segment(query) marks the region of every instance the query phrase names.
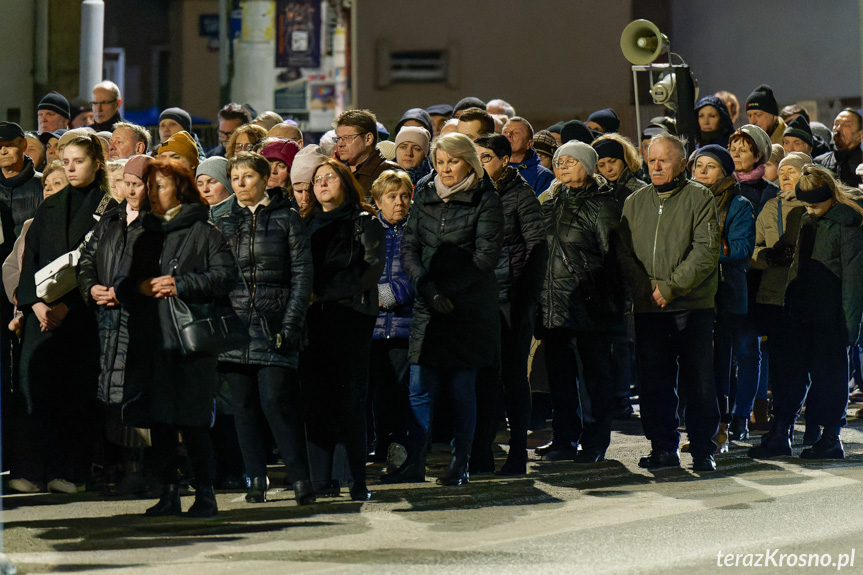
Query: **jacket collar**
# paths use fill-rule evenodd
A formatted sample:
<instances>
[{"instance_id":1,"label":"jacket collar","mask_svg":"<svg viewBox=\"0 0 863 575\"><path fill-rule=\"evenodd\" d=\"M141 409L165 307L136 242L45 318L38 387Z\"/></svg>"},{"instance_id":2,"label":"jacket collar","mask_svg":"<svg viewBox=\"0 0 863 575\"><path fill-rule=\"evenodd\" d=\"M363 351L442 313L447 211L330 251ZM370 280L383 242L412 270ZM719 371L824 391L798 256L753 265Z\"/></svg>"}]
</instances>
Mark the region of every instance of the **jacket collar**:
<instances>
[{"instance_id":1,"label":"jacket collar","mask_svg":"<svg viewBox=\"0 0 863 575\"><path fill-rule=\"evenodd\" d=\"M0 186L14 189L22 185L34 177L35 171L33 160L28 156L24 154L24 165L21 171L15 176L6 179L0 171Z\"/></svg>"}]
</instances>

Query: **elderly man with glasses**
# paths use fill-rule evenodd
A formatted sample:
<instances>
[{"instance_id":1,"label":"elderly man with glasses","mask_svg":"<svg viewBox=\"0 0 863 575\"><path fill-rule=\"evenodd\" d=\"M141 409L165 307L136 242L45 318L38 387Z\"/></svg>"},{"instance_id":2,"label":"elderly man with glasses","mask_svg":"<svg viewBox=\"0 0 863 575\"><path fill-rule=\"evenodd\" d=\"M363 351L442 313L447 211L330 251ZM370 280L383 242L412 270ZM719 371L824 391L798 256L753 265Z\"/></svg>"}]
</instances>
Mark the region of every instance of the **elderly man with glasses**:
<instances>
[{"instance_id":1,"label":"elderly man with glasses","mask_svg":"<svg viewBox=\"0 0 863 575\"><path fill-rule=\"evenodd\" d=\"M348 110L341 114L333 123L336 134L336 153L338 158L348 166L363 189L364 201L371 203L371 188L373 183L381 173L387 170L402 170L401 166L393 162L386 160L376 148L378 135L377 128L377 121L375 116L370 110Z\"/></svg>"},{"instance_id":2,"label":"elderly man with glasses","mask_svg":"<svg viewBox=\"0 0 863 575\"><path fill-rule=\"evenodd\" d=\"M91 126L96 132L105 131L112 132L115 124L123 121L119 111L123 101L121 97L119 88L115 83L106 80L96 85L92 90L93 97L90 103L94 118L94 122Z\"/></svg>"}]
</instances>

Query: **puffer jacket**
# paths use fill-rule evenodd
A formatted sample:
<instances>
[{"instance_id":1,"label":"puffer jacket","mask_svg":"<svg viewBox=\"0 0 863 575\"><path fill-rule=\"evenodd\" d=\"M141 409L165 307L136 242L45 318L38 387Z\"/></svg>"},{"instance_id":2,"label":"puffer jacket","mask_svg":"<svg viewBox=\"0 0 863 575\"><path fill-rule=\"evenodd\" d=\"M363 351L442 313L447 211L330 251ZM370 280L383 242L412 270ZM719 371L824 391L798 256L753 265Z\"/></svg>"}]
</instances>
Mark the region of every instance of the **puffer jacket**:
<instances>
[{"instance_id":1,"label":"puffer jacket","mask_svg":"<svg viewBox=\"0 0 863 575\"><path fill-rule=\"evenodd\" d=\"M24 221L34 217L37 208L43 199L43 188L41 182L41 173L35 171L32 159L24 155L25 166L19 174L7 179L0 171L0 201L11 209L14 226L14 233L16 237L20 234Z\"/></svg>"},{"instance_id":2,"label":"puffer jacket","mask_svg":"<svg viewBox=\"0 0 863 575\"><path fill-rule=\"evenodd\" d=\"M230 245L242 271L243 279L236 284L230 296L232 307L248 330L250 341L246 347L224 353L218 359L223 362L297 368L299 348L284 353L276 353L272 339L279 333L292 335L297 342L305 327L305 315L311 296L313 274L311 250L305 227L298 213L285 202L274 202L269 205L258 207L254 213L241 205L233 198L230 203L230 213L219 220L216 225Z\"/></svg>"},{"instance_id":3,"label":"puffer jacket","mask_svg":"<svg viewBox=\"0 0 863 575\"><path fill-rule=\"evenodd\" d=\"M761 212L765 204L779 193L779 188L770 182L762 178L756 181L748 182L739 182L740 192L754 207L756 218Z\"/></svg>"},{"instance_id":4,"label":"puffer jacket","mask_svg":"<svg viewBox=\"0 0 863 575\"><path fill-rule=\"evenodd\" d=\"M384 225L386 245L386 261L383 272L378 282L378 298L381 305L373 332L373 339L408 339L410 331L410 325L413 315L413 308L415 297L414 287L407 274L402 267L400 253L406 221L405 219L393 226L382 217L380 222Z\"/></svg>"},{"instance_id":5,"label":"puffer jacket","mask_svg":"<svg viewBox=\"0 0 863 575\"><path fill-rule=\"evenodd\" d=\"M536 287L527 290L530 294L524 291L527 286L521 284L526 266L538 248L543 245L545 237L545 224L539 202L533 190L515 168L507 166L495 185L502 202L504 214L504 235L503 246L495 270L495 275L500 288L499 303L503 304L511 302L519 294L535 301L539 285L537 281L527 282Z\"/></svg>"},{"instance_id":6,"label":"puffer jacket","mask_svg":"<svg viewBox=\"0 0 863 575\"><path fill-rule=\"evenodd\" d=\"M537 196L549 188L554 180L554 174L548 169L541 165L539 156L533 148L529 148L521 162L510 162L509 165L516 168L528 184L534 191Z\"/></svg>"},{"instance_id":7,"label":"puffer jacket","mask_svg":"<svg viewBox=\"0 0 863 575\"><path fill-rule=\"evenodd\" d=\"M494 273L503 243L504 218L501 200L487 175L471 188L451 195L445 203L438 195L433 178L416 189L413 206L408 216L401 252L402 265L418 291L411 327L409 357L411 363L439 369L447 367L462 369L496 365L499 354L499 328L498 289ZM433 312L428 304L437 294L452 300L455 310L447 315Z\"/></svg>"},{"instance_id":8,"label":"puffer jacket","mask_svg":"<svg viewBox=\"0 0 863 575\"><path fill-rule=\"evenodd\" d=\"M742 314L748 312L748 299L747 280L748 262L754 249L755 233L755 221L753 205L739 193L739 187L732 177L727 177L716 184L722 188L730 184L721 196L715 196L723 246L723 250L719 259L719 280L716 298L716 307L718 311L736 314ZM727 244L729 254L724 254L724 248Z\"/></svg>"},{"instance_id":9,"label":"puffer jacket","mask_svg":"<svg viewBox=\"0 0 863 575\"><path fill-rule=\"evenodd\" d=\"M749 265L754 270L761 270L761 278L756 297L756 303L779 306L783 305L788 278L790 262L784 265L769 265L767 256L777 244L794 246L799 232L799 226L806 204L796 199L793 191L789 193L781 193L767 202L756 220L755 235L755 246Z\"/></svg>"},{"instance_id":10,"label":"puffer jacket","mask_svg":"<svg viewBox=\"0 0 863 575\"><path fill-rule=\"evenodd\" d=\"M128 265L130 260L124 256L127 249L131 249L142 232L142 214L127 226L126 219L126 201L104 214L94 229L94 233L82 251L77 269L79 291L84 301L95 310L101 348L99 385L97 389L97 400L107 404L122 404L123 390L129 341L128 322L128 310L122 306L109 307L96 305L90 293L94 286L114 287L116 279L126 272L122 265Z\"/></svg>"},{"instance_id":11,"label":"puffer jacket","mask_svg":"<svg viewBox=\"0 0 863 575\"><path fill-rule=\"evenodd\" d=\"M542 324L545 329L564 327L572 330L595 332L614 332L623 330L624 294L621 274L616 259L620 213L616 201L609 188L590 181L586 187L574 190L564 185L553 198L542 205L542 212L546 222L547 264L542 286L541 299Z\"/></svg>"},{"instance_id":12,"label":"puffer jacket","mask_svg":"<svg viewBox=\"0 0 863 575\"><path fill-rule=\"evenodd\" d=\"M347 202L330 212L314 211L307 217L307 232L310 237L314 269L313 292L315 301L339 303L362 313L374 316L378 315L377 283L385 266L386 248L383 226L377 217L360 206Z\"/></svg>"},{"instance_id":13,"label":"puffer jacket","mask_svg":"<svg viewBox=\"0 0 863 575\"><path fill-rule=\"evenodd\" d=\"M635 313L676 312L684 310L714 308L717 287L718 265L721 248L715 203L712 193L703 185L680 176L675 181L668 197L660 198L653 184L631 195L625 203L621 221L620 262L632 296ZM668 304L664 309L657 306L652 295L656 287Z\"/></svg>"},{"instance_id":14,"label":"puffer jacket","mask_svg":"<svg viewBox=\"0 0 863 575\"><path fill-rule=\"evenodd\" d=\"M861 214L849 206L841 203L837 203L820 218L809 214L803 215L793 262L791 266L783 311L794 321L809 322L822 327L831 327L844 331L847 337L847 345L859 345L861 341L861 323L863 316L863 231Z\"/></svg>"},{"instance_id":15,"label":"puffer jacket","mask_svg":"<svg viewBox=\"0 0 863 575\"><path fill-rule=\"evenodd\" d=\"M856 172L857 167L863 162L863 151L859 146L851 150L840 150L828 152L814 158L814 163L823 167L833 172L842 183L849 186L856 187L863 183L863 179Z\"/></svg>"},{"instance_id":16,"label":"puffer jacket","mask_svg":"<svg viewBox=\"0 0 863 575\"><path fill-rule=\"evenodd\" d=\"M209 212L208 221L215 225L224 217L230 215L234 202L235 196L232 195L217 204L208 207Z\"/></svg>"}]
</instances>

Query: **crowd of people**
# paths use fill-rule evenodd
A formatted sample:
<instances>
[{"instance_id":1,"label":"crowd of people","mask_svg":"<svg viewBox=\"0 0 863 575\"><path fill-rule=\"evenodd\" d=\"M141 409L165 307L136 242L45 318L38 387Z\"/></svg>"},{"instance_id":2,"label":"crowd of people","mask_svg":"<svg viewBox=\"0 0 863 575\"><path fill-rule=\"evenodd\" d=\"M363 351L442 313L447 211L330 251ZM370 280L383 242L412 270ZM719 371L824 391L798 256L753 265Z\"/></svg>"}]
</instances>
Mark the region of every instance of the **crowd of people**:
<instances>
[{"instance_id":1,"label":"crowd of people","mask_svg":"<svg viewBox=\"0 0 863 575\"><path fill-rule=\"evenodd\" d=\"M806 406L803 458L841 459L850 379L860 381L859 345L863 307L863 198L861 191L863 120L856 109L842 110L831 129L812 121L800 105L779 109L770 86L759 85L745 101L746 124L735 127L741 105L727 92L701 98L695 107L700 132L691 144L677 136L674 117L654 117L635 143L620 134L620 119L612 108L537 130L507 102L466 97L457 104L407 109L391 135L369 110L346 110L314 145L293 121L232 102L218 112L218 145L206 153L185 110L170 107L160 114L157 137L120 117L121 91L108 80L95 86L89 108L76 110L56 91L41 98L36 133L0 121L0 248L7 301L2 303L4 466L11 491L76 493L100 484L114 494L160 493L148 516L180 515L182 494L194 491L189 517L217 515L216 488L245 489L249 504L268 501L269 468L280 460L299 506L348 487L353 501L371 499L365 471L369 460L387 464L381 483L425 482L427 453L434 437L451 439L451 461L438 483L458 487L485 473L519 477L528 473L532 382L547 379L552 411L552 441L534 450L542 462L568 461L588 465L605 460L615 417L631 415L630 395L637 393L643 431L652 448L638 463L648 469L681 465L680 452L688 452L699 474L716 470L715 455L750 437L750 424L767 431L748 452L753 459L792 456L793 427ZM504 420L510 433L506 461L498 467L493 445ZM342 452L349 478L339 477ZM681 421L689 440L681 445Z\"/></svg>"}]
</instances>

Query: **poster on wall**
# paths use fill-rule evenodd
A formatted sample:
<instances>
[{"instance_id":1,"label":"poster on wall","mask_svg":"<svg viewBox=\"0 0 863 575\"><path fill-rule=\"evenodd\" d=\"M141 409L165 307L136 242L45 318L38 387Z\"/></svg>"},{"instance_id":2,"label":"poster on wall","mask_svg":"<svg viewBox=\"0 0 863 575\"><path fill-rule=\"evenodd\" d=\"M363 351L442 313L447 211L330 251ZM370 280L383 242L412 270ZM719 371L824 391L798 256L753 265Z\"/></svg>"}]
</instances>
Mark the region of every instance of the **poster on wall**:
<instances>
[{"instance_id":1,"label":"poster on wall","mask_svg":"<svg viewBox=\"0 0 863 575\"><path fill-rule=\"evenodd\" d=\"M321 9L320 0L277 0L276 66L280 68L319 68L321 60L321 48L320 44L321 28Z\"/></svg>"}]
</instances>

